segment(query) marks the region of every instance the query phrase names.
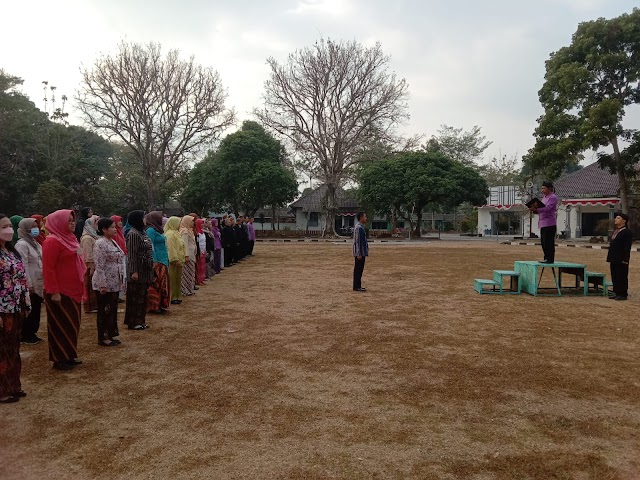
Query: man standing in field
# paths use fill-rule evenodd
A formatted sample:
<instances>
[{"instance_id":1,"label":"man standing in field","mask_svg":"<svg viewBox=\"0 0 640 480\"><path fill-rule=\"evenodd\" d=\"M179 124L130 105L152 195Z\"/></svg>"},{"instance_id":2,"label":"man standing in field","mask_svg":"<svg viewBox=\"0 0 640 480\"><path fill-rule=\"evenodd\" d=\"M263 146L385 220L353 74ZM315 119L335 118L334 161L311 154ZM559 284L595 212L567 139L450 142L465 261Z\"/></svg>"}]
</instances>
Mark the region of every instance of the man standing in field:
<instances>
[{"instance_id":1,"label":"man standing in field","mask_svg":"<svg viewBox=\"0 0 640 480\"><path fill-rule=\"evenodd\" d=\"M353 254L355 261L353 279L353 290L359 292L364 292L367 290L362 287L361 281L366 259L368 255L368 244L364 227L366 223L367 219L365 212L357 212L357 222L354 229L353 238Z\"/></svg>"}]
</instances>

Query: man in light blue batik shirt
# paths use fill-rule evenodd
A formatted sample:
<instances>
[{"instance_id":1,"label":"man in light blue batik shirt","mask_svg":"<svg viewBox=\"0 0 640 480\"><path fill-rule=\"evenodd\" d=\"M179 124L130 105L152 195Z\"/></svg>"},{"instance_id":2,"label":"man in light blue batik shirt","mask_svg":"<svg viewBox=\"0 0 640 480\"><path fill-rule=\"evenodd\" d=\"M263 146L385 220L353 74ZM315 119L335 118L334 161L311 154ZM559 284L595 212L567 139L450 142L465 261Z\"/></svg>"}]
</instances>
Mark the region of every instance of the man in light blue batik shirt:
<instances>
[{"instance_id":1,"label":"man in light blue batik shirt","mask_svg":"<svg viewBox=\"0 0 640 480\"><path fill-rule=\"evenodd\" d=\"M364 292L367 290L362 287L361 281L366 259L368 255L368 243L364 226L367 220L366 214L363 212L357 212L357 222L354 229L353 238L353 255L355 261L353 279L353 290L359 292Z\"/></svg>"}]
</instances>

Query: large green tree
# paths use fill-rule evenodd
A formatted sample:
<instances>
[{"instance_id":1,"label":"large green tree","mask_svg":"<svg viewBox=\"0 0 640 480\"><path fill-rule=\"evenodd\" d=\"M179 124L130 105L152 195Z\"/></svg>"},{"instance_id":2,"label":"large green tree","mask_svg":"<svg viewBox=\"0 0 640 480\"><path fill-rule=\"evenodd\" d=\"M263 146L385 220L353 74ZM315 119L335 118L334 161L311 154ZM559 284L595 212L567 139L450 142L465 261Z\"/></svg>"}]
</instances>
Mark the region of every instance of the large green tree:
<instances>
[{"instance_id":1,"label":"large green tree","mask_svg":"<svg viewBox=\"0 0 640 480\"><path fill-rule=\"evenodd\" d=\"M485 151L493 142L486 140L486 136L482 135L480 126L474 126L471 130L466 131L462 128L457 128L444 124L438 130L437 135L433 135L422 148L428 151L436 151L467 166L476 166L482 158Z\"/></svg>"},{"instance_id":2,"label":"large green tree","mask_svg":"<svg viewBox=\"0 0 640 480\"><path fill-rule=\"evenodd\" d=\"M52 121L18 90L22 80L0 71L0 166L6 179L0 192L0 204L2 210L13 213L28 214L36 211L46 214L57 208L69 207L76 204L93 205L100 197L100 181L109 170L112 147L108 142L98 135L78 126L67 126L58 114L58 121Z\"/></svg>"},{"instance_id":3,"label":"large green tree","mask_svg":"<svg viewBox=\"0 0 640 480\"><path fill-rule=\"evenodd\" d=\"M414 237L420 237L420 233L423 212L427 206L455 207L466 201L476 205L485 203L488 192L486 182L475 169L450 159L435 151L427 152L421 151L397 154L380 161L370 163L362 168L359 177L360 186L358 190L360 198L366 206L383 215L394 214L410 222Z\"/></svg>"},{"instance_id":4,"label":"large green tree","mask_svg":"<svg viewBox=\"0 0 640 480\"><path fill-rule=\"evenodd\" d=\"M230 208L236 212L243 211L252 216L259 208L269 205L281 205L294 199L297 192L297 183L293 171L288 167L287 154L282 144L265 130L260 124L252 121L245 121L240 130L227 136L222 140L218 149L209 153L205 159L195 165L190 174L188 182L182 196L183 203L190 208L200 212Z\"/></svg>"},{"instance_id":5,"label":"large green tree","mask_svg":"<svg viewBox=\"0 0 640 480\"><path fill-rule=\"evenodd\" d=\"M628 212L629 179L635 174L636 166L640 159L637 153L635 130L622 123L628 108L640 102L640 9L636 8L631 12L612 19L601 18L580 24L569 45L552 54L546 64L545 82L538 95L545 112L538 120L538 126L535 131L536 145L530 150L525 159L535 171L541 171L551 178L555 178L570 165L576 165L582 158L582 152L590 148L598 152L600 166L617 175L619 180L622 210ZM632 140L632 146L625 148L625 141Z\"/></svg>"}]
</instances>

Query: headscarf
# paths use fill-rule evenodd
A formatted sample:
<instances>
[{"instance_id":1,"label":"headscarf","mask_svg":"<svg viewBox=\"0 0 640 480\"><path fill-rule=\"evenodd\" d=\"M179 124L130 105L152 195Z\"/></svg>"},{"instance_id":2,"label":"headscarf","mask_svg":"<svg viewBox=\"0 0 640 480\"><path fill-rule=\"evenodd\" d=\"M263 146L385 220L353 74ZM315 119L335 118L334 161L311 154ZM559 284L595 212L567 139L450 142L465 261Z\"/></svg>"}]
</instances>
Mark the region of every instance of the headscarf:
<instances>
[{"instance_id":1,"label":"headscarf","mask_svg":"<svg viewBox=\"0 0 640 480\"><path fill-rule=\"evenodd\" d=\"M221 247L220 231L218 227L218 220L217 218L213 218L211 219L212 225L212 231L214 238L214 248L216 249L220 249Z\"/></svg>"},{"instance_id":2,"label":"headscarf","mask_svg":"<svg viewBox=\"0 0 640 480\"><path fill-rule=\"evenodd\" d=\"M196 221L195 229L197 234L204 234L203 226L204 220L199 218Z\"/></svg>"},{"instance_id":3,"label":"headscarf","mask_svg":"<svg viewBox=\"0 0 640 480\"><path fill-rule=\"evenodd\" d=\"M51 214L47 218L47 228L51 234L47 237L47 241L54 239L58 240L64 247L76 254L76 266L78 278L82 279L86 270L86 266L83 259L82 250L76 237L69 229L69 219L70 215L76 216L74 211L66 209L58 210Z\"/></svg>"},{"instance_id":4,"label":"headscarf","mask_svg":"<svg viewBox=\"0 0 640 480\"><path fill-rule=\"evenodd\" d=\"M177 261L179 265L183 265L185 257L185 245L179 232L181 221L179 217L173 216L168 219L164 229L169 257L170 261Z\"/></svg>"},{"instance_id":5,"label":"headscarf","mask_svg":"<svg viewBox=\"0 0 640 480\"><path fill-rule=\"evenodd\" d=\"M13 228L14 233L13 234L12 243L14 246L19 237L18 238L19 223L23 220L23 216L15 215L11 217L10 216L10 220Z\"/></svg>"},{"instance_id":6,"label":"headscarf","mask_svg":"<svg viewBox=\"0 0 640 480\"><path fill-rule=\"evenodd\" d=\"M115 215L111 216L111 220L113 220L116 226L116 234L114 240L121 249L125 254L127 253L126 242L123 231L123 227L118 225L118 223L122 222L122 217Z\"/></svg>"},{"instance_id":7,"label":"headscarf","mask_svg":"<svg viewBox=\"0 0 640 480\"><path fill-rule=\"evenodd\" d=\"M130 226L130 227L134 228L140 232L144 233L145 228L144 227L144 219L145 215L143 210L135 210L130 212L127 218L127 222Z\"/></svg>"},{"instance_id":8,"label":"headscarf","mask_svg":"<svg viewBox=\"0 0 640 480\"><path fill-rule=\"evenodd\" d=\"M44 216L35 214L30 217L37 221L37 225L40 230L39 236L35 239L41 246L46 238L46 234L44 228L45 221L44 220Z\"/></svg>"},{"instance_id":9,"label":"headscarf","mask_svg":"<svg viewBox=\"0 0 640 480\"><path fill-rule=\"evenodd\" d=\"M162 223L163 231L169 219L168 217L164 216L162 218Z\"/></svg>"},{"instance_id":10,"label":"headscarf","mask_svg":"<svg viewBox=\"0 0 640 480\"><path fill-rule=\"evenodd\" d=\"M180 227L179 232L181 235L186 233L193 238L195 237L194 232L194 219L191 215L187 215L182 218L180 223Z\"/></svg>"},{"instance_id":11,"label":"headscarf","mask_svg":"<svg viewBox=\"0 0 640 480\"><path fill-rule=\"evenodd\" d=\"M83 229L83 235L88 235L93 238L96 239L98 238L97 230L96 229L98 216L92 216L92 217L85 220L85 223Z\"/></svg>"},{"instance_id":12,"label":"headscarf","mask_svg":"<svg viewBox=\"0 0 640 480\"><path fill-rule=\"evenodd\" d=\"M19 239L22 239L29 244L34 248L39 251L38 246L39 245L36 241L36 238L32 236L30 231L32 227L33 228L37 221L33 218L25 218L19 222L18 230L17 230Z\"/></svg>"},{"instance_id":13,"label":"headscarf","mask_svg":"<svg viewBox=\"0 0 640 480\"><path fill-rule=\"evenodd\" d=\"M162 223L163 215L161 211L153 211L149 213L144 217L147 222L147 226L152 227L157 233L164 234L164 229Z\"/></svg>"},{"instance_id":14,"label":"headscarf","mask_svg":"<svg viewBox=\"0 0 640 480\"><path fill-rule=\"evenodd\" d=\"M84 232L84 226L85 222L88 218L88 214L92 207L83 207L80 212L80 216L77 222L75 229L75 235L78 241Z\"/></svg>"},{"instance_id":15,"label":"headscarf","mask_svg":"<svg viewBox=\"0 0 640 480\"><path fill-rule=\"evenodd\" d=\"M170 231L174 231L178 232L181 227L181 220L179 217L173 216L169 218L168 217L166 224L164 228L164 232L166 233Z\"/></svg>"}]
</instances>

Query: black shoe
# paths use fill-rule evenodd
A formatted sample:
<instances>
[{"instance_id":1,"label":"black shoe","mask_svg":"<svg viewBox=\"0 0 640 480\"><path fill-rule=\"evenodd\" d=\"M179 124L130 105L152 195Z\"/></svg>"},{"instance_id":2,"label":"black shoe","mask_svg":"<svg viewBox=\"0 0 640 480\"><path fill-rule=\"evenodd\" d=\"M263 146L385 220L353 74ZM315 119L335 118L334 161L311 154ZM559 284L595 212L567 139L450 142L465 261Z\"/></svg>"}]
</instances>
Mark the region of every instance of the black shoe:
<instances>
[{"instance_id":1,"label":"black shoe","mask_svg":"<svg viewBox=\"0 0 640 480\"><path fill-rule=\"evenodd\" d=\"M359 292L366 292L366 288L361 287L359 288L355 288L352 290Z\"/></svg>"},{"instance_id":2,"label":"black shoe","mask_svg":"<svg viewBox=\"0 0 640 480\"><path fill-rule=\"evenodd\" d=\"M2 400L0 400L0 403L5 404L14 403L19 401L19 397L10 396L6 399Z\"/></svg>"},{"instance_id":3,"label":"black shoe","mask_svg":"<svg viewBox=\"0 0 640 480\"><path fill-rule=\"evenodd\" d=\"M627 297L625 296L617 296L613 299L619 301L626 301L627 299Z\"/></svg>"},{"instance_id":4,"label":"black shoe","mask_svg":"<svg viewBox=\"0 0 640 480\"><path fill-rule=\"evenodd\" d=\"M111 341L107 343L103 341L99 341L98 344L99 346L108 347L113 347L118 345L119 343L112 341Z\"/></svg>"},{"instance_id":5,"label":"black shoe","mask_svg":"<svg viewBox=\"0 0 640 480\"><path fill-rule=\"evenodd\" d=\"M72 360L68 360L67 363L74 366L79 365L81 365L83 362L81 360L77 359L70 359Z\"/></svg>"},{"instance_id":6,"label":"black shoe","mask_svg":"<svg viewBox=\"0 0 640 480\"><path fill-rule=\"evenodd\" d=\"M27 396L27 393L22 390L19 391L19 392L11 394L12 397L19 398L23 398Z\"/></svg>"},{"instance_id":7,"label":"black shoe","mask_svg":"<svg viewBox=\"0 0 640 480\"><path fill-rule=\"evenodd\" d=\"M131 330L143 330L146 328L142 325L136 325L134 326L129 326L128 329Z\"/></svg>"},{"instance_id":8,"label":"black shoe","mask_svg":"<svg viewBox=\"0 0 640 480\"><path fill-rule=\"evenodd\" d=\"M616 300L618 297L618 295L614 294L613 295L609 295L609 299L612 300Z\"/></svg>"},{"instance_id":9,"label":"black shoe","mask_svg":"<svg viewBox=\"0 0 640 480\"><path fill-rule=\"evenodd\" d=\"M122 343L120 340L113 338L110 339L111 343L116 343L114 344L118 345Z\"/></svg>"},{"instance_id":10,"label":"black shoe","mask_svg":"<svg viewBox=\"0 0 640 480\"><path fill-rule=\"evenodd\" d=\"M146 329L150 328L150 325L149 325L145 323L146 324L142 324L142 326L145 330Z\"/></svg>"},{"instance_id":11,"label":"black shoe","mask_svg":"<svg viewBox=\"0 0 640 480\"><path fill-rule=\"evenodd\" d=\"M23 339L19 342L22 344L31 345L35 345L44 340L40 339L36 339L30 338L28 339Z\"/></svg>"},{"instance_id":12,"label":"black shoe","mask_svg":"<svg viewBox=\"0 0 640 480\"><path fill-rule=\"evenodd\" d=\"M74 367L75 366L66 362L54 362L53 367L55 369L65 371L69 371L73 369Z\"/></svg>"},{"instance_id":13,"label":"black shoe","mask_svg":"<svg viewBox=\"0 0 640 480\"><path fill-rule=\"evenodd\" d=\"M177 305L181 303L179 300L172 300L170 303L173 305Z\"/></svg>"},{"instance_id":14,"label":"black shoe","mask_svg":"<svg viewBox=\"0 0 640 480\"><path fill-rule=\"evenodd\" d=\"M544 261L540 261L537 263L546 264L550 264L554 262L547 260L542 260Z\"/></svg>"}]
</instances>

